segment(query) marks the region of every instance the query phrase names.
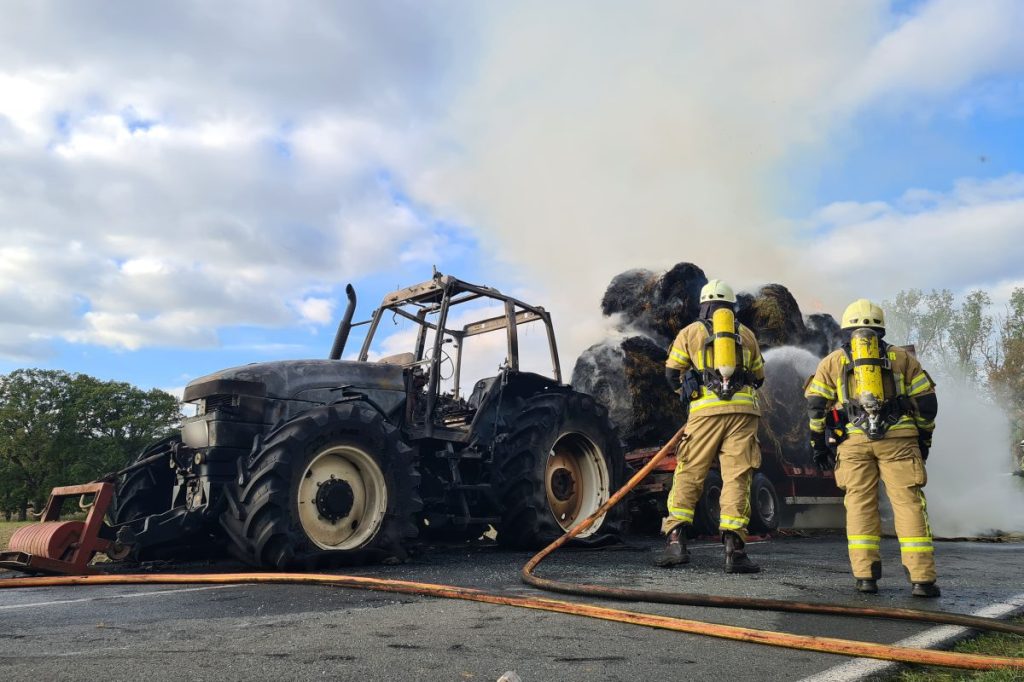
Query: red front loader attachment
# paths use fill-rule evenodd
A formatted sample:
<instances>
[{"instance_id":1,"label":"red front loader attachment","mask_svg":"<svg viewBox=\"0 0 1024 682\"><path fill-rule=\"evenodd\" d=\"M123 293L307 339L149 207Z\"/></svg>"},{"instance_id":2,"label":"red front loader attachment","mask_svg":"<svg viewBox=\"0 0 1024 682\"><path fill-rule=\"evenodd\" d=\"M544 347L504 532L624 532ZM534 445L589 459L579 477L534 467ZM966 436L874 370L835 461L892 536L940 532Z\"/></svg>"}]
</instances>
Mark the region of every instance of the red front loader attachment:
<instances>
[{"instance_id":1,"label":"red front loader attachment","mask_svg":"<svg viewBox=\"0 0 1024 682\"><path fill-rule=\"evenodd\" d=\"M113 483L92 483L54 488L41 515L41 522L23 527L14 533L6 550L0 553L0 567L30 573L79 575L97 573L89 564L97 553L111 553L113 542L100 536L106 513L112 501ZM78 498L80 508L88 510L85 520L60 520L65 499ZM90 494L94 498L90 504L85 501Z\"/></svg>"}]
</instances>

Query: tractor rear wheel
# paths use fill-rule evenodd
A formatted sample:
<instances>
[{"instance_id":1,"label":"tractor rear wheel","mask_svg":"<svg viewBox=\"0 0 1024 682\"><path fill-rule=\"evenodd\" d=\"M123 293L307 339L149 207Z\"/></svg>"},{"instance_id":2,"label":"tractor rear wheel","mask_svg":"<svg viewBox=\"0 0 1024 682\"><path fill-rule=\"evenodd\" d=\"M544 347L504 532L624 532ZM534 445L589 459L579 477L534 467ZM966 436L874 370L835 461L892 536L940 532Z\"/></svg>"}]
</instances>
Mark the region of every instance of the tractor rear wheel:
<instances>
[{"instance_id":1,"label":"tractor rear wheel","mask_svg":"<svg viewBox=\"0 0 1024 682\"><path fill-rule=\"evenodd\" d=\"M527 400L505 434L494 445L495 485L502 508L496 529L498 542L507 547L522 549L544 546L562 535L598 509L622 484L625 469L623 455L617 436L607 417L607 410L587 395L575 392L561 393L539 393ZM613 538L622 531L625 505L618 505L578 537L579 542L594 543Z\"/></svg>"},{"instance_id":2,"label":"tractor rear wheel","mask_svg":"<svg viewBox=\"0 0 1024 682\"><path fill-rule=\"evenodd\" d=\"M271 431L251 456L239 460L239 475L225 490L226 508L220 521L231 542L233 553L249 563L279 569L320 568L379 560L405 560L405 545L416 536L415 514L423 507L418 493L419 477L411 449L400 438L399 431L371 407L349 402L310 410Z\"/></svg>"}]
</instances>

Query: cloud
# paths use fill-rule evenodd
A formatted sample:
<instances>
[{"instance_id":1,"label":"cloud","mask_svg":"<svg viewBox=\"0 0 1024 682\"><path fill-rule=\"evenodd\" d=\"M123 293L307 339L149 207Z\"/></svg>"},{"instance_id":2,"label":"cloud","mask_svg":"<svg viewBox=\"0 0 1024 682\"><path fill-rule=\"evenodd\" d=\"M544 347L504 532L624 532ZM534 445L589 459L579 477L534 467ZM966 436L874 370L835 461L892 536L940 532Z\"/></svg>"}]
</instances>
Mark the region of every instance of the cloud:
<instances>
[{"instance_id":1,"label":"cloud","mask_svg":"<svg viewBox=\"0 0 1024 682\"><path fill-rule=\"evenodd\" d=\"M959 179L948 192L910 190L896 202L841 203L823 207L805 226L809 233L820 235L809 247L794 252L791 258L803 268L831 272L830 285L871 297L891 298L897 290L908 288L948 288L958 291L976 287L993 288L999 298L1020 280L1024 246L1024 175L1011 174L993 179Z\"/></svg>"},{"instance_id":2,"label":"cloud","mask_svg":"<svg viewBox=\"0 0 1024 682\"><path fill-rule=\"evenodd\" d=\"M951 0L936 0L921 6L920 10L878 40L840 91L840 98L847 107L860 107L887 98L895 98L901 106L922 96L937 97L950 94L980 78L1018 72L1024 67L1024 42L1020 39L1024 26L1024 5L1013 0L978 0L968 3Z\"/></svg>"},{"instance_id":3,"label":"cloud","mask_svg":"<svg viewBox=\"0 0 1024 682\"><path fill-rule=\"evenodd\" d=\"M455 223L474 226L489 277L528 284L561 324L564 358L595 340L600 292L614 274L632 266L658 267L689 259L742 288L783 278L799 292L813 292L836 256L800 260L798 247L817 239L862 258L861 244L830 243L853 227L943 231L951 211L994 227L1010 220L1016 189L960 186L956 194L907 196L901 205L849 202L822 208L816 235L779 215L795 193L777 170L799 153L818 161L859 112L883 102L938 101L982 80L1023 70L1020 4L986 0L969 4L934 0L895 21L887 2L750 4L741 10L718 3L430 3L228 2L212 10L200 0L139 6L120 1L97 6L40 1L7 9L0 30L0 228L11 262L0 264L0 355L47 353L47 338L124 348L217 345L222 327L322 324L337 283L384 271L409 273L461 252ZM1009 192L1010 198L969 200L971 191Z\"/></svg>"},{"instance_id":4,"label":"cloud","mask_svg":"<svg viewBox=\"0 0 1024 682\"><path fill-rule=\"evenodd\" d=\"M297 306L301 315L304 320L314 324L325 324L332 321L334 312L335 302L333 299L329 299L314 297L309 297L298 302Z\"/></svg>"},{"instance_id":5,"label":"cloud","mask_svg":"<svg viewBox=\"0 0 1024 682\"><path fill-rule=\"evenodd\" d=\"M329 292L339 283L382 270L434 239L432 216L395 201L392 183L380 179L380 170L405 164L418 145L412 131L436 104L461 24L456 18L407 2L364 8L312 2L221 5L215 13L200 2L144 7L114 2L97 11L46 1L10 10L0 28L0 283L0 355L19 358L47 353L48 338L134 350L149 346L207 347L219 343L217 329L232 325L282 326L323 320L330 313Z\"/></svg>"}]
</instances>

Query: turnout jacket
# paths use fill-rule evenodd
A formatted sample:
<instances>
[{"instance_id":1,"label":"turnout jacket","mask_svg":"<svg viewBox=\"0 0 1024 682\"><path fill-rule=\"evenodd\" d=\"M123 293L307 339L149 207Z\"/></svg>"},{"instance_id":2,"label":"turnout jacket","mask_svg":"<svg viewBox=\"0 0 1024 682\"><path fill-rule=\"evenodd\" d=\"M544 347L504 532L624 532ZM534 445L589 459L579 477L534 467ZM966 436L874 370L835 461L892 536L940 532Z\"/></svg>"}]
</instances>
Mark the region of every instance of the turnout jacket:
<instances>
[{"instance_id":1,"label":"turnout jacket","mask_svg":"<svg viewBox=\"0 0 1024 682\"><path fill-rule=\"evenodd\" d=\"M707 358L705 358L705 345L710 335L703 321L696 321L683 328L672 343L666 363L667 368L685 372L692 368L701 374L705 368L705 362L713 368L713 347L707 346ZM761 416L755 387L746 382L728 401L721 399L702 384L699 396L688 403L690 416L740 413ZM738 324L742 345L742 363L749 376L760 384L764 379L764 363L755 334L744 325Z\"/></svg>"},{"instance_id":2,"label":"turnout jacket","mask_svg":"<svg viewBox=\"0 0 1024 682\"><path fill-rule=\"evenodd\" d=\"M937 403L934 384L917 359L904 348L889 345L886 350L892 373L892 384L885 380L886 400L902 400L908 408L885 433L884 438L930 437L935 425L934 419L937 411ZM849 400L844 380L850 359L844 349L838 349L821 360L814 375L807 384L805 393L808 403L810 431L821 434L825 428L825 412L833 407L842 411ZM870 441L864 431L847 422L847 442L852 444ZM894 395L889 395L889 389L894 389Z\"/></svg>"}]
</instances>

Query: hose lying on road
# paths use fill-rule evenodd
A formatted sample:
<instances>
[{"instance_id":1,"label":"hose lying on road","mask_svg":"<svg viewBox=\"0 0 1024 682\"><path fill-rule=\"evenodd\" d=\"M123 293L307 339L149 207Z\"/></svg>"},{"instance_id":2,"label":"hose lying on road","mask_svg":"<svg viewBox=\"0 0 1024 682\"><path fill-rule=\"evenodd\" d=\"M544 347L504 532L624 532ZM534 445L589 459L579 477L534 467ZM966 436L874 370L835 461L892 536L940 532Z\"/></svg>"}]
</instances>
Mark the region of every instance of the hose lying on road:
<instances>
[{"instance_id":1,"label":"hose lying on road","mask_svg":"<svg viewBox=\"0 0 1024 682\"><path fill-rule=\"evenodd\" d=\"M880 618L962 626L977 629L1002 632L1024 636L1024 627L1000 620L953 613L901 608L854 607L833 604L711 595L690 593L656 592L606 586L563 582L537 577L533 572L541 562L561 546L586 529L597 519L618 503L657 466L660 461L677 447L684 436L682 428L662 449L596 512L536 554L522 569L521 576L524 582L540 589L559 593L617 600L751 610L761 610L843 616Z\"/></svg>"},{"instance_id":2,"label":"hose lying on road","mask_svg":"<svg viewBox=\"0 0 1024 682\"><path fill-rule=\"evenodd\" d=\"M99 575L21 578L0 580L0 589L68 585L193 584L315 584L447 598L541 610L733 640L816 652L873 658L892 661L978 670L1011 669L1024 670L1024 658L998 657L909 648L843 639L789 634L609 608L596 605L543 598L500 595L470 588L355 576L295 573L226 573L210 574ZM693 604L693 597L726 601L718 603L702 602L703 605L780 610L908 619L935 622L954 622L935 618L955 615L899 609L862 609L806 603L802 608L783 608L788 602L753 600L758 606L744 606L751 601L735 598L708 598L697 595L661 595L656 599L643 600ZM592 595L622 599L635 599L648 593L589 585L574 586L535 577L531 573L541 561L617 503L646 473L646 466L591 517L533 557L523 569L523 580L539 587ZM1020 629L1006 630L999 621L974 618L968 626L983 629L998 629L1019 633ZM680 431L647 466L652 467L678 444L683 435Z\"/></svg>"}]
</instances>

